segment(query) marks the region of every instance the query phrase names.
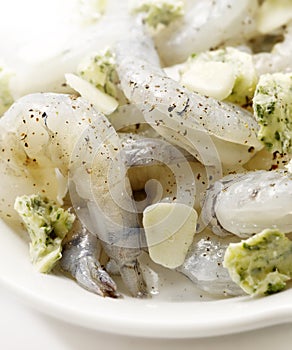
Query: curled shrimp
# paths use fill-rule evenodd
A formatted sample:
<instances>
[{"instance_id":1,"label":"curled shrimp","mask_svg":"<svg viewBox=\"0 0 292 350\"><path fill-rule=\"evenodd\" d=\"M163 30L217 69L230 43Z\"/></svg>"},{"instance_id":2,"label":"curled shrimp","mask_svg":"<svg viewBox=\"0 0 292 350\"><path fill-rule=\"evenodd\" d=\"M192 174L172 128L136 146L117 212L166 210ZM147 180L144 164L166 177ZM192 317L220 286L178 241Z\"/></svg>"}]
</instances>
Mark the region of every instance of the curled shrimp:
<instances>
[{"instance_id":1,"label":"curled shrimp","mask_svg":"<svg viewBox=\"0 0 292 350\"><path fill-rule=\"evenodd\" d=\"M207 190L202 211L202 219L205 224L210 226L215 234L222 236L233 234L243 238L246 238L267 228L276 228L280 230L284 233L290 233L292 230L292 181L291 174L283 170L273 171L258 170L240 174L229 175L216 182Z\"/></svg>"},{"instance_id":2,"label":"curled shrimp","mask_svg":"<svg viewBox=\"0 0 292 350\"><path fill-rule=\"evenodd\" d=\"M134 208L129 208L132 202L129 198L131 194L130 184L123 170L124 165L118 136L113 128L106 118L83 99L62 94L46 93L39 93L26 96L17 101L6 113L0 121L1 167L6 180L11 184L17 181L18 187L12 195L3 185L1 192L1 217L5 219L10 218L16 220L12 208L16 195L36 193L41 193L55 200L63 200L68 190L67 181L69 177L70 195L77 214L82 223L90 232L99 237L106 252L119 266L120 272L132 295L139 296L147 294L146 287L137 258L141 251L139 244L139 233L137 218ZM109 171L114 162L116 168L113 177L109 176ZM116 195L112 197L112 192L108 188L114 181L114 190ZM130 203L126 208L117 198Z\"/></svg>"},{"instance_id":3,"label":"curled shrimp","mask_svg":"<svg viewBox=\"0 0 292 350\"><path fill-rule=\"evenodd\" d=\"M195 93L191 93L166 75L159 65L159 60L152 41L137 25L125 41L119 42L116 48L117 69L125 95L133 103L142 111L145 119L157 132L170 142L177 145L186 150L206 165L213 165L219 169L223 166L228 167L245 164L252 156L254 151L263 148L257 138L258 125L252 115L247 111L237 106L219 101Z\"/></svg>"},{"instance_id":4,"label":"curled shrimp","mask_svg":"<svg viewBox=\"0 0 292 350\"><path fill-rule=\"evenodd\" d=\"M167 142L158 136L147 137L149 132L136 134L122 133L121 138L123 148L126 158L126 164L131 185L134 192L146 191L147 199L136 204L140 206L139 212L142 212L146 206L163 200L180 202L193 207L200 212L201 199L209 184L216 175L215 169L211 167L206 167L199 162L190 154L184 150Z\"/></svg>"},{"instance_id":5,"label":"curled shrimp","mask_svg":"<svg viewBox=\"0 0 292 350\"><path fill-rule=\"evenodd\" d=\"M232 0L215 1L211 0L195 1L189 3L184 16L181 20L173 23L158 34L155 39L155 43L162 60L165 65L171 65L183 62L192 54L208 50L223 44L228 40L238 41L251 36L255 34L256 28L254 15L258 7L257 1L249 0L240 1Z\"/></svg>"}]
</instances>

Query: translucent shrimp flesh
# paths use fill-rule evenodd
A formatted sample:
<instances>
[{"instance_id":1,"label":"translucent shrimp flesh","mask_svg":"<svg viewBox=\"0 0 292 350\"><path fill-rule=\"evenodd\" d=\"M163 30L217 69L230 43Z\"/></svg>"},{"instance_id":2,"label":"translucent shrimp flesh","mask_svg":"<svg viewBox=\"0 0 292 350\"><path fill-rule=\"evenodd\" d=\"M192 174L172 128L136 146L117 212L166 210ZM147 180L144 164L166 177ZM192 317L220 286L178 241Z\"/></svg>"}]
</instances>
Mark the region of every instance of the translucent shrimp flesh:
<instances>
[{"instance_id":1,"label":"translucent shrimp flesh","mask_svg":"<svg viewBox=\"0 0 292 350\"><path fill-rule=\"evenodd\" d=\"M253 57L255 67L259 75L268 73L283 72L291 72L292 70L291 56L292 52L292 23L290 22L287 27L284 31L284 41L276 44L273 48L271 52L264 52L256 54Z\"/></svg>"},{"instance_id":2,"label":"translucent shrimp flesh","mask_svg":"<svg viewBox=\"0 0 292 350\"><path fill-rule=\"evenodd\" d=\"M197 53L211 49L223 44L228 40L241 41L254 35L256 31L256 25L254 15L258 7L257 1L249 0L240 1L232 0L215 1L212 0L194 1L189 4L182 19L173 23L158 34L154 40L163 63L167 66L183 62L192 54Z\"/></svg>"},{"instance_id":3,"label":"translucent shrimp flesh","mask_svg":"<svg viewBox=\"0 0 292 350\"><path fill-rule=\"evenodd\" d=\"M276 228L284 233L288 233L292 232L292 179L291 174L284 170L272 171L259 170L240 174L229 175L216 182L207 190L202 211L202 219L205 225L211 227L213 233L223 236L233 234L243 238L246 238L267 228Z\"/></svg>"},{"instance_id":4,"label":"translucent shrimp flesh","mask_svg":"<svg viewBox=\"0 0 292 350\"><path fill-rule=\"evenodd\" d=\"M218 101L195 93L191 93L166 75L159 65L159 59L152 42L137 25L129 35L127 39L118 43L116 49L117 69L123 90L128 99L142 111L145 119L157 132L170 142L177 145L186 150L206 165L214 165L219 169L223 166L227 167L244 164L252 157L253 152L262 148L257 138L258 125L252 115L247 111L237 106Z\"/></svg>"},{"instance_id":5,"label":"translucent shrimp flesh","mask_svg":"<svg viewBox=\"0 0 292 350\"><path fill-rule=\"evenodd\" d=\"M122 276L132 295L139 296L147 294L146 286L137 259L141 251L137 217L131 199L131 189L126 174L123 170L124 164L118 136L108 120L85 100L68 95L49 93L39 93L26 96L17 101L6 113L0 121L1 165L8 189L3 185L1 189L1 217L5 219L15 219L16 215L13 211L14 195L40 193L56 200L62 200L67 192L68 188L67 183L68 177L72 202L79 217L86 228L101 239L104 248L109 256L117 262ZM11 193L9 184L17 183L15 191ZM109 173L114 164L116 170ZM112 185L112 192L108 187ZM111 196L115 190L115 197ZM122 205L127 201L127 206Z\"/></svg>"},{"instance_id":6,"label":"translucent shrimp flesh","mask_svg":"<svg viewBox=\"0 0 292 350\"><path fill-rule=\"evenodd\" d=\"M209 184L216 175L216 170L212 167L206 167L199 162L190 154L184 150L171 144L165 140L158 136L149 138L147 132L138 134L126 133L120 134L123 148L126 158L126 164L131 185L133 191L145 191L147 196L144 200L137 203L139 207L139 212L142 212L146 206L164 200L173 201L183 203L189 206L194 206L197 211L200 211L200 206L203 194L206 190Z\"/></svg>"},{"instance_id":7,"label":"translucent shrimp flesh","mask_svg":"<svg viewBox=\"0 0 292 350\"><path fill-rule=\"evenodd\" d=\"M193 243L189 250L184 263L176 269L179 272L186 276L199 288L211 294L220 296L227 295L242 295L243 293L242 289L233 282L230 277L227 269L223 267L223 260L226 249L231 242L238 242L240 238L234 237L219 237L209 232L205 231L195 236Z\"/></svg>"}]
</instances>

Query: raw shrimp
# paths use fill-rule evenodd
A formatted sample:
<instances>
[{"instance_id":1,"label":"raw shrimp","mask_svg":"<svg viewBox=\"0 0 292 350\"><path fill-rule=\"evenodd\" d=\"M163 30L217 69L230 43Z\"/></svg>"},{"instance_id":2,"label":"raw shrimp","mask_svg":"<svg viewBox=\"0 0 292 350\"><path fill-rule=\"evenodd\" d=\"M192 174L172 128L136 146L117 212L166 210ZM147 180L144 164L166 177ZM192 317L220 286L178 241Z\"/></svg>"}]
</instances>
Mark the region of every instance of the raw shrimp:
<instances>
[{"instance_id":1,"label":"raw shrimp","mask_svg":"<svg viewBox=\"0 0 292 350\"><path fill-rule=\"evenodd\" d=\"M102 296L118 297L117 288L115 283L104 269L100 265L99 260L101 253L101 244L97 237L89 232L86 227L82 225L78 219L76 219L72 229L66 237L64 241L62 252L62 257L60 261L60 265L61 269L71 274L82 287L92 292Z\"/></svg>"},{"instance_id":2,"label":"raw shrimp","mask_svg":"<svg viewBox=\"0 0 292 350\"><path fill-rule=\"evenodd\" d=\"M206 165L212 165L221 170L222 164L226 167L245 164L252 156L253 152L263 148L257 138L258 125L252 115L247 111L237 106L218 101L195 93L191 93L182 87L175 81L168 77L159 66L159 59L152 42L137 25L125 41L119 42L116 48L117 70L121 81L121 85L127 98L142 111L147 122L161 135L170 142L176 144L193 155Z\"/></svg>"},{"instance_id":3,"label":"raw shrimp","mask_svg":"<svg viewBox=\"0 0 292 350\"><path fill-rule=\"evenodd\" d=\"M206 0L202 1L192 1L186 10L185 16L180 20L176 21L160 32L158 34L155 39L155 43L163 62L166 66L183 62L192 54L197 53L211 49L223 44L228 40L241 41L254 35L256 31L256 27L254 15L258 7L257 1L251 0L244 0L240 1L232 0Z\"/></svg>"},{"instance_id":4,"label":"raw shrimp","mask_svg":"<svg viewBox=\"0 0 292 350\"><path fill-rule=\"evenodd\" d=\"M276 171L269 171L259 170L241 174L229 175L216 182L207 190L202 211L202 219L205 225L209 225L214 233L222 236L227 235L232 233L242 238L246 238L267 228L276 228L284 233L288 233L292 232L292 176L287 172L282 170Z\"/></svg>"},{"instance_id":5,"label":"raw shrimp","mask_svg":"<svg viewBox=\"0 0 292 350\"><path fill-rule=\"evenodd\" d=\"M124 170L124 163L118 136L113 128L106 118L83 99L61 94L47 93L39 93L26 96L16 102L6 113L0 121L1 165L5 178L9 179L10 184L16 182L22 185L17 195L36 193L41 193L53 199L62 199L67 191L67 182L68 176L71 189L71 197L77 213L88 230L99 237L108 255L117 262L122 276L130 291L134 296L147 294L146 287L137 259L141 251L139 244L139 233L137 218L131 197L130 185ZM10 195L2 185L1 192L1 217L13 216L12 210L15 197ZM115 165L115 172L109 172ZM111 197L114 191L116 196ZM124 201L127 205L123 206Z\"/></svg>"},{"instance_id":6,"label":"raw shrimp","mask_svg":"<svg viewBox=\"0 0 292 350\"><path fill-rule=\"evenodd\" d=\"M244 165L244 169L247 170L251 171L258 170L268 170L285 169L291 158L291 154L284 153L284 154L277 152L272 153L268 151L264 148L255 154L253 158L247 163Z\"/></svg>"},{"instance_id":7,"label":"raw shrimp","mask_svg":"<svg viewBox=\"0 0 292 350\"><path fill-rule=\"evenodd\" d=\"M268 73L283 72L291 72L292 70L291 56L292 52L292 21L287 27L284 32L284 41L276 44L273 48L271 52L267 52L255 54L253 58L255 65L255 67L259 75Z\"/></svg>"},{"instance_id":8,"label":"raw shrimp","mask_svg":"<svg viewBox=\"0 0 292 350\"><path fill-rule=\"evenodd\" d=\"M139 212L143 211L145 206L164 200L174 201L183 203L189 206L194 206L197 211L200 211L200 204L202 196L212 179L217 176L216 171L213 167L206 167L199 162L190 154L184 150L167 142L158 136L149 138L147 132L137 134L121 133L120 135L124 152L126 157L126 164L130 181L133 191L141 191L145 190L148 198L136 204L140 207Z\"/></svg>"},{"instance_id":9,"label":"raw shrimp","mask_svg":"<svg viewBox=\"0 0 292 350\"><path fill-rule=\"evenodd\" d=\"M150 125L146 123L142 113L135 105L131 104L126 104L118 107L114 112L107 116L109 120L117 132L128 132L135 133L146 132L152 135L156 135L157 134Z\"/></svg>"},{"instance_id":10,"label":"raw shrimp","mask_svg":"<svg viewBox=\"0 0 292 350\"><path fill-rule=\"evenodd\" d=\"M199 234L196 234L193 243L190 248L183 264L176 269L179 272L185 275L201 289L215 295L242 295L243 293L242 289L233 282L230 277L227 269L223 267L223 262L225 250L231 242L238 242L240 238L234 237L229 237L225 238L221 237L217 237L211 233L205 231Z\"/></svg>"},{"instance_id":11,"label":"raw shrimp","mask_svg":"<svg viewBox=\"0 0 292 350\"><path fill-rule=\"evenodd\" d=\"M135 167L140 166L154 165L160 162L167 165L168 164L180 163L186 161L197 161L194 157L183 149L174 146L157 135L156 137L148 137L148 132L137 133L139 134L127 133L119 133L123 147L126 154L126 164L128 167L135 166Z\"/></svg>"}]
</instances>

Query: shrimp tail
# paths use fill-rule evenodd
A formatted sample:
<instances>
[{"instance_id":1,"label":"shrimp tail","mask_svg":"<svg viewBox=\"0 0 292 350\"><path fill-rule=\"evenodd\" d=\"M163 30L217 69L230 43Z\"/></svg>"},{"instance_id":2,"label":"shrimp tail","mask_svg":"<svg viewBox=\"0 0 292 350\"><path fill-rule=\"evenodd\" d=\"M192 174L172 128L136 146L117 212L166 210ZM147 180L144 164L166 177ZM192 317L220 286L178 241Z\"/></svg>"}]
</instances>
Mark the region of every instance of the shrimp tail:
<instances>
[{"instance_id":1,"label":"shrimp tail","mask_svg":"<svg viewBox=\"0 0 292 350\"><path fill-rule=\"evenodd\" d=\"M102 267L98 259L101 249L100 243L97 237L93 235L83 226L79 223L77 228L75 227L74 231L67 240L63 247L62 259L60 261L60 265L61 269L70 274L77 282L80 286L89 291L104 297L108 296L109 297L116 298L120 297L115 283L106 271Z\"/></svg>"},{"instance_id":2,"label":"shrimp tail","mask_svg":"<svg viewBox=\"0 0 292 350\"><path fill-rule=\"evenodd\" d=\"M134 261L130 262L121 266L120 267L120 272L123 279L126 283L128 287L131 294L139 298L143 298L148 297L148 293L146 284L144 280L140 265L137 259Z\"/></svg>"},{"instance_id":3,"label":"shrimp tail","mask_svg":"<svg viewBox=\"0 0 292 350\"><path fill-rule=\"evenodd\" d=\"M149 296L146 283L145 282L142 270L140 264L137 257L141 254L141 250L137 248L127 248L113 245L103 242L103 247L106 253L112 257L118 257L116 258L112 258L116 264L121 275L123 281L127 287L129 291L132 296L140 298L144 298Z\"/></svg>"},{"instance_id":4,"label":"shrimp tail","mask_svg":"<svg viewBox=\"0 0 292 350\"><path fill-rule=\"evenodd\" d=\"M93 257L87 256L80 260L78 266L75 277L78 283L81 287L104 297L109 296L107 297L117 298L120 296L117 292L115 283L105 270L103 270Z\"/></svg>"}]
</instances>

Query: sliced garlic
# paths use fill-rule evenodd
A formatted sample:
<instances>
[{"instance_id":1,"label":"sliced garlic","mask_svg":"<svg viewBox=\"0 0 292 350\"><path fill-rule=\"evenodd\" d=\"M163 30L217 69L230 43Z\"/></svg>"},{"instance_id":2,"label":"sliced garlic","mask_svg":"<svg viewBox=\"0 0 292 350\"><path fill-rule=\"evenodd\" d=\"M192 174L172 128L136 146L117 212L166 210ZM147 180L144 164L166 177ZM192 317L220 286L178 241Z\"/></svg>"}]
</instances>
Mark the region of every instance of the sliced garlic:
<instances>
[{"instance_id":1,"label":"sliced garlic","mask_svg":"<svg viewBox=\"0 0 292 350\"><path fill-rule=\"evenodd\" d=\"M91 84L90 83L74 74L65 74L66 83L81 95L85 99L89 102L92 103L97 110L107 115L111 114L118 106L118 101L111 96L101 91Z\"/></svg>"},{"instance_id":2,"label":"sliced garlic","mask_svg":"<svg viewBox=\"0 0 292 350\"><path fill-rule=\"evenodd\" d=\"M215 98L219 100L223 100L231 94L236 78L232 64L220 62L196 62L191 65L189 69L182 74L181 79L181 83L187 88L192 91Z\"/></svg>"},{"instance_id":3,"label":"sliced garlic","mask_svg":"<svg viewBox=\"0 0 292 350\"><path fill-rule=\"evenodd\" d=\"M188 250L193 240L196 231L197 217L198 217L197 213L193 208L181 203L158 203L147 207L143 213L143 223L150 256L153 261L168 268L173 269L181 265L184 261Z\"/></svg>"}]
</instances>

